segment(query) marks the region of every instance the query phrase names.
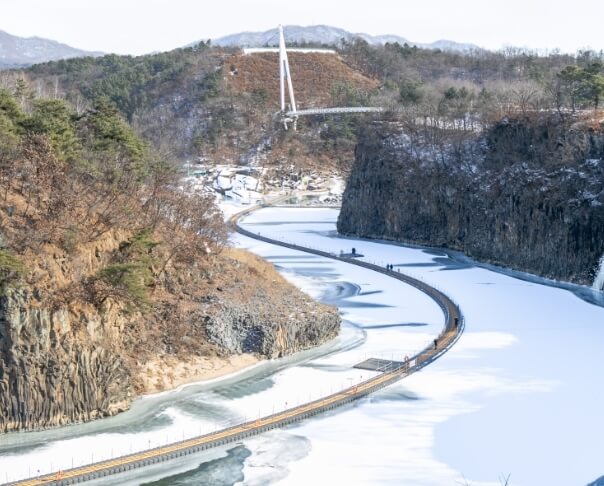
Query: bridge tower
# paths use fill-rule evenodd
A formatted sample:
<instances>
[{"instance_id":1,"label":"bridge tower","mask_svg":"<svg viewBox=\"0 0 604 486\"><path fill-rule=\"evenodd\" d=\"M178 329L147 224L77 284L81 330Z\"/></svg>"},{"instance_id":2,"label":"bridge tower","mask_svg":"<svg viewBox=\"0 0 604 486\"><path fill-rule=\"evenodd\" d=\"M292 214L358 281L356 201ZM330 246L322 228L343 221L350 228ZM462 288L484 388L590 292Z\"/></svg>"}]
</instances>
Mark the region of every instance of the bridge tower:
<instances>
[{"instance_id":1,"label":"bridge tower","mask_svg":"<svg viewBox=\"0 0 604 486\"><path fill-rule=\"evenodd\" d=\"M285 130L287 130L289 122L293 124L293 129L296 130L297 126L297 121L300 116L343 114L381 112L387 111L382 107L345 107L311 108L298 110L295 99L289 64L282 25L279 25L279 61L280 83L280 112L275 114L283 123ZM286 108L285 96L286 86L287 79L287 88L289 95L289 108ZM335 54L335 50L330 52Z\"/></svg>"},{"instance_id":2,"label":"bridge tower","mask_svg":"<svg viewBox=\"0 0 604 486\"><path fill-rule=\"evenodd\" d=\"M294 130L296 129L297 111L290 70L285 43L283 29L282 25L279 25L279 54L280 76L280 105L282 114L288 112L288 117L284 121L285 128L287 129L287 121L293 121ZM285 83L286 79L289 96L290 109L286 111L285 100Z\"/></svg>"}]
</instances>

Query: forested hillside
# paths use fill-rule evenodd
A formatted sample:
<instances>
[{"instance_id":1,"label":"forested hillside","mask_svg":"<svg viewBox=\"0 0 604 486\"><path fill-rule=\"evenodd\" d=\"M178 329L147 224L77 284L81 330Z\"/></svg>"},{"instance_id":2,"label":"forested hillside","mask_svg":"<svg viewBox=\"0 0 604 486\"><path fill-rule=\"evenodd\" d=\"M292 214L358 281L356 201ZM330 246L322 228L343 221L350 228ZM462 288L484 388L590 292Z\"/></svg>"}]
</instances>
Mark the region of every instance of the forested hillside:
<instances>
[{"instance_id":1,"label":"forested hillside","mask_svg":"<svg viewBox=\"0 0 604 486\"><path fill-rule=\"evenodd\" d=\"M244 55L238 49L215 47L205 42L193 47L140 57L110 56L52 62L5 74L1 83L13 92L20 109L29 114L41 109L33 99L42 92L66 109L69 105L82 124L99 105L124 117L141 137L165 158L181 162L185 158L198 158L210 164L259 164L281 168L332 170L347 174L351 167L359 134L377 121L388 122L409 136L404 149L413 151L417 159L429 152L432 164L441 164L445 173L456 174L468 161L463 156L468 146L490 149L487 166L509 174L508 166L526 178L532 169L545 170L552 164L575 168L590 158L598 159L598 135L603 117L600 106L604 95L604 54L585 50L573 55L554 52L546 56L517 49L494 52L479 50L458 53L391 43L376 47L358 38L341 44L337 55L292 53L289 59L299 106L382 106L391 109L387 114L359 116L355 115L300 119L297 132L285 131L272 115L278 110L277 97L278 75L277 53ZM550 207L540 192L518 210L533 214L536 208ZM451 243L425 236L421 242L463 247L462 236L456 235ZM572 277L586 282L588 269L574 268ZM548 266L534 263L522 267L537 271ZM558 191L567 191L563 178L554 184ZM371 159L363 137L362 157ZM411 179L400 190L416 190ZM345 204L357 204L350 191ZM460 210L459 218L467 220L468 215ZM347 225L345 231L354 233L354 226ZM471 180L479 174L465 173ZM587 241L581 239L575 244L579 247ZM395 232L389 236L408 238ZM491 258L505 263L505 257ZM491 171L479 177L491 177ZM547 270L548 274L566 275Z\"/></svg>"},{"instance_id":2,"label":"forested hillside","mask_svg":"<svg viewBox=\"0 0 604 486\"><path fill-rule=\"evenodd\" d=\"M196 376L194 371L209 358L224 359L243 352L263 357L276 357L316 345L337 335L340 320L335 311L319 305L284 281L271 266L251 256L226 247L228 232L212 195L195 194L182 187L173 165L134 133L112 102L101 96L79 113L61 99L35 98L27 100L27 111L20 108L22 101L0 88L0 431L43 427L91 419L125 410L137 394L173 387ZM229 336L230 347L224 346L222 333Z\"/></svg>"},{"instance_id":3,"label":"forested hillside","mask_svg":"<svg viewBox=\"0 0 604 486\"><path fill-rule=\"evenodd\" d=\"M400 110L411 116L423 117L435 126L455 126L462 129L473 128L499 122L503 117L540 110L552 110L562 114L580 109L599 109L604 91L604 53L586 50L574 55L554 53L547 56L514 48L498 52L474 51L459 53L420 49L407 45L387 44L383 47L373 47L362 41L357 41L344 46L342 54L350 64L368 76L379 78Z\"/></svg>"},{"instance_id":4,"label":"forested hillside","mask_svg":"<svg viewBox=\"0 0 604 486\"><path fill-rule=\"evenodd\" d=\"M22 107L27 111L35 94L66 99L79 114L102 97L108 99L142 136L155 147L180 159L202 157L212 162L247 163L260 160L264 163L308 165L313 160L319 160L321 166L347 169L350 165L358 128L374 118L354 116L303 119L298 134L285 133L272 117L278 109L278 67L276 54L242 55L238 49L217 47L203 42L193 47L139 57L109 55L99 58L81 58L40 64L26 70L3 73L1 84L16 95ZM477 50L460 53L389 43L382 46L371 45L359 38L341 44L338 56L292 53L289 58L299 107L372 105L393 108L397 118L423 119L428 124L474 129L497 122L503 117L538 110L553 110L563 114L581 109L596 109L600 106L604 82L601 53L583 51L575 55L553 53L547 56L516 49L497 52Z\"/></svg>"},{"instance_id":5,"label":"forested hillside","mask_svg":"<svg viewBox=\"0 0 604 486\"><path fill-rule=\"evenodd\" d=\"M137 57L111 55L100 58L82 58L36 65L27 70L5 73L3 83L6 88L15 92L25 110L29 109L30 99L34 94L63 98L79 113L89 107L99 98L105 98L113 104L139 134L158 150L179 159L201 157L217 163L248 163L259 158L265 163L296 164L308 165L312 159L318 159L328 169L351 161L357 119L345 119L334 126L324 127L319 120L309 120L308 129L292 140L275 121L274 115L278 110L278 64L276 55L244 56L237 49L216 48L202 43L197 46L153 55ZM364 101L376 92L379 82L368 78L351 68L338 56L293 54L291 58L292 74L301 106L333 105Z\"/></svg>"}]
</instances>

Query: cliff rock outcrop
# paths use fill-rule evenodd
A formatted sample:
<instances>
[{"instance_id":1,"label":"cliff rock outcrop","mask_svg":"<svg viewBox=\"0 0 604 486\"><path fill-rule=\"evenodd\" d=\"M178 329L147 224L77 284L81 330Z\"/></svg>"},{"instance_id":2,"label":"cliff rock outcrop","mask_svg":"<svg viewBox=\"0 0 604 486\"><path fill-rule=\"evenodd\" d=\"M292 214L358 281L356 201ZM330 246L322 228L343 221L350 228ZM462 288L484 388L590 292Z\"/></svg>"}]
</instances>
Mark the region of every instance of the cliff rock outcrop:
<instances>
[{"instance_id":1,"label":"cliff rock outcrop","mask_svg":"<svg viewBox=\"0 0 604 486\"><path fill-rule=\"evenodd\" d=\"M132 371L120 351L116 338L127 321L117 315L110 309L102 316L95 313L72 313L65 309L52 309L37 306L30 290L21 289L10 292L0 299L0 430L6 431L58 425L89 420L105 415L112 415L127 408L134 395L132 383Z\"/></svg>"},{"instance_id":2,"label":"cliff rock outcrop","mask_svg":"<svg viewBox=\"0 0 604 486\"><path fill-rule=\"evenodd\" d=\"M542 116L503 121L480 134L385 125L370 128L363 135L356 149L356 158L343 199L343 205L338 222L338 230L344 234L375 238L382 238L459 250L477 259L553 278L588 284L593 280L595 268L604 251L604 134L601 126L590 126L583 122Z\"/></svg>"},{"instance_id":3,"label":"cliff rock outcrop","mask_svg":"<svg viewBox=\"0 0 604 486\"><path fill-rule=\"evenodd\" d=\"M270 358L276 358L313 347L324 340L324 336L335 337L339 330L339 321L333 313L319 312L315 310L316 304L310 299L306 302L301 302L293 297L290 301L292 307L284 314L275 314L257 309L257 304L249 305L230 305L224 308L222 312L207 316L206 323L206 330L210 339L224 349L231 353L257 353ZM295 306L304 305L306 312ZM267 302L262 298L256 302Z\"/></svg>"},{"instance_id":4,"label":"cliff rock outcrop","mask_svg":"<svg viewBox=\"0 0 604 486\"><path fill-rule=\"evenodd\" d=\"M260 358L287 354L325 341L337 335L340 320L335 310L316 304L288 283L270 265L246 253L228 248L228 228L212 194L184 185L175 164L163 155L155 152L139 138L110 101L100 96L85 113L78 113L64 100L39 98L32 102L31 111L25 112L13 93L0 89L0 431L49 427L113 414L127 408L134 396L205 378L203 370L231 370ZM234 327L215 324L236 321L244 330L251 326L263 339L251 340L249 332L233 332ZM235 357L241 351L255 354Z\"/></svg>"},{"instance_id":5,"label":"cliff rock outcrop","mask_svg":"<svg viewBox=\"0 0 604 486\"><path fill-rule=\"evenodd\" d=\"M251 353L263 358L279 357L320 344L335 337L339 331L340 318L336 310L319 304L286 282L272 266L245 252L229 249L215 259L211 269L169 269L156 292L152 308L144 313L130 309L121 303L110 299L99 307L78 298L63 303L59 300L48 301L44 296L50 289L56 297L67 289L74 269L58 254L41 256L36 266L39 281L8 289L0 298L0 431L28 430L90 420L124 411L138 394L148 391L150 377L148 363L164 362L163 373L171 373L170 363L175 366L203 357L227 358L242 353ZM119 238L107 237L104 244L88 248L75 258L79 271L94 271L119 244ZM45 286L51 281L58 286L52 290Z\"/></svg>"},{"instance_id":6,"label":"cliff rock outcrop","mask_svg":"<svg viewBox=\"0 0 604 486\"><path fill-rule=\"evenodd\" d=\"M235 271L250 269L254 278L252 282L242 280L222 289L218 296L204 298L203 310L205 331L209 340L227 353L256 353L269 358L280 357L310 348L337 336L340 325L340 319L336 309L318 303L300 291L293 291L293 287L271 267L257 257L239 250L231 250L236 262Z\"/></svg>"}]
</instances>

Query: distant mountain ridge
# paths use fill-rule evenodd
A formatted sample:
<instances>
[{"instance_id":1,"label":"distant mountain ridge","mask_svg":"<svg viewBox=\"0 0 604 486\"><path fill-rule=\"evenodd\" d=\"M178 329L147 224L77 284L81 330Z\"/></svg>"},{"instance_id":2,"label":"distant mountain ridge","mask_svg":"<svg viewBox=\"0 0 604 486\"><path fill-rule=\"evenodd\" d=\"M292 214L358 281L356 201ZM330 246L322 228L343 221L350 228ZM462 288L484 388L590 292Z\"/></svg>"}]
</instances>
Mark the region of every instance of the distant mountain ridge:
<instances>
[{"instance_id":1,"label":"distant mountain ridge","mask_svg":"<svg viewBox=\"0 0 604 486\"><path fill-rule=\"evenodd\" d=\"M287 43L304 43L336 45L343 39L349 41L355 38L361 38L373 45L398 42L401 46L405 43L425 48L458 51L465 52L481 48L477 45L446 40L440 40L430 43L417 43L396 35L371 35L363 33L352 33L341 28L325 25L303 26L288 25L284 27L284 32ZM242 32L225 36L212 40L212 44L227 47L233 46L248 47L259 47L278 44L278 29L274 28L263 32Z\"/></svg>"},{"instance_id":2,"label":"distant mountain ridge","mask_svg":"<svg viewBox=\"0 0 604 486\"><path fill-rule=\"evenodd\" d=\"M81 50L53 40L36 37L30 37L26 38L12 35L4 31L0 30L0 69L6 68L23 67L29 66L33 64L55 60L86 56L99 56L104 53Z\"/></svg>"}]
</instances>

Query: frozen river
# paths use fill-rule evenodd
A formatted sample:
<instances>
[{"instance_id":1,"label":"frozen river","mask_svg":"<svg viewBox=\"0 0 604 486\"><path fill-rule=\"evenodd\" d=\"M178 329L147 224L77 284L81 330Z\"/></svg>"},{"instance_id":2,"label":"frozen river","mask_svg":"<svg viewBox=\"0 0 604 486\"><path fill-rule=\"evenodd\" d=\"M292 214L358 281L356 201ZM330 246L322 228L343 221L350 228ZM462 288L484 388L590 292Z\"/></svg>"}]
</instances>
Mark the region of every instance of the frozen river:
<instances>
[{"instance_id":1,"label":"frozen river","mask_svg":"<svg viewBox=\"0 0 604 486\"><path fill-rule=\"evenodd\" d=\"M149 484L166 485L347 484L438 485L449 484L498 485L500 476L510 474L510 485L584 485L604 474L604 422L601 411L604 395L600 382L604 367L598 352L604 337L604 308L588 302L603 300L587 288L568 286L564 288L527 276L515 277L483 267L455 255L380 243L339 238L335 231L336 210L266 208L246 218L245 228L264 235L334 252L349 251L353 246L370 261L391 264L440 288L459 303L466 319L466 331L451 351L419 373L350 406L282 430L278 430L215 451L137 471L135 477L120 476L105 484ZM344 322L340 337L316 350L291 358L264 363L233 377L140 399L127 413L100 421L36 433L10 434L0 438L0 481L79 464L176 440L313 398L357 381L369 374L351 367L369 356L399 359L427 345L440 331L445 321L437 305L422 293L382 274L335 261L234 235L235 243L271 261L286 277L317 299L339 306Z\"/></svg>"}]
</instances>

